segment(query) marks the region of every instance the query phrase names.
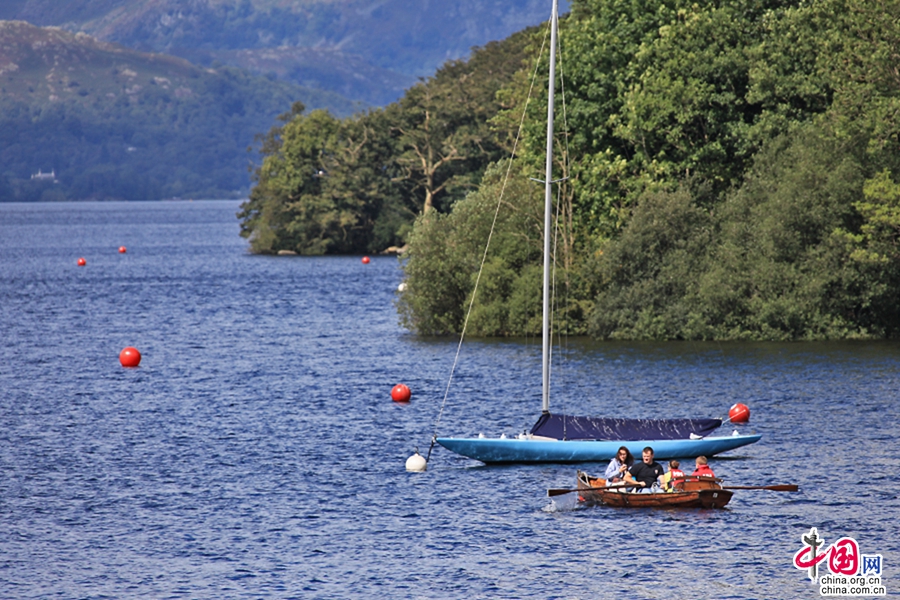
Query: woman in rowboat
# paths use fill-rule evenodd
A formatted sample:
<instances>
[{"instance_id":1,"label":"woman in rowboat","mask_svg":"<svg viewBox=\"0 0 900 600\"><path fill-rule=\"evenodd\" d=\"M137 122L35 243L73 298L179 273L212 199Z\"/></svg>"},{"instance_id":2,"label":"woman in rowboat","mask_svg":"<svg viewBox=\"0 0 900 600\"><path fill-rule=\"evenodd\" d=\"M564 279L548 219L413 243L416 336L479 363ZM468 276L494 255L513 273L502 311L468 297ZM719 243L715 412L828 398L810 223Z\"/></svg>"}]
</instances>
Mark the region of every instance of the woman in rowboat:
<instances>
[{"instance_id":1,"label":"woman in rowboat","mask_svg":"<svg viewBox=\"0 0 900 600\"><path fill-rule=\"evenodd\" d=\"M611 483L615 483L623 480L624 474L634 463L634 459L627 447L621 446L618 450L616 456L610 462L606 470L604 477L607 481L607 485Z\"/></svg>"}]
</instances>

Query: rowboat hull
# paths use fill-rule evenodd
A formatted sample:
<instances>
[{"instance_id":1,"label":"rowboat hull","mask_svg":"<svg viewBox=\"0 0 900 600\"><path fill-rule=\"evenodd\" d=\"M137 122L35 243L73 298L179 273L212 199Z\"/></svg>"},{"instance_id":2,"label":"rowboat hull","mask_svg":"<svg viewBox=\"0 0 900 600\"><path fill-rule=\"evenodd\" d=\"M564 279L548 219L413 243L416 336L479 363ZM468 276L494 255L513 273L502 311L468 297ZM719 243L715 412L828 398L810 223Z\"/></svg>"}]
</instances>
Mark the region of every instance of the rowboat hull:
<instances>
[{"instance_id":1,"label":"rowboat hull","mask_svg":"<svg viewBox=\"0 0 900 600\"><path fill-rule=\"evenodd\" d=\"M724 508L732 498L733 492L723 489L715 480L686 482L684 491L653 493L636 493L626 492L623 488L613 489L591 486L589 477L579 471L578 478L579 501L589 505L603 505L628 508Z\"/></svg>"},{"instance_id":2,"label":"rowboat hull","mask_svg":"<svg viewBox=\"0 0 900 600\"><path fill-rule=\"evenodd\" d=\"M722 508L727 505L734 493L728 490L714 490L710 489L691 492L650 493L632 493L616 491L597 491L589 492L582 496L584 502L590 504L603 504L609 506L635 508Z\"/></svg>"},{"instance_id":3,"label":"rowboat hull","mask_svg":"<svg viewBox=\"0 0 900 600\"><path fill-rule=\"evenodd\" d=\"M649 446L653 448L655 457L660 460L676 458L694 458L701 455L709 457L757 442L762 435L733 435L698 439L665 440L605 441L529 439L513 438L437 438L437 443L458 454L487 463L527 464L532 463L571 463L609 461L615 456L619 447L624 445L635 455L640 455L643 448Z\"/></svg>"}]
</instances>

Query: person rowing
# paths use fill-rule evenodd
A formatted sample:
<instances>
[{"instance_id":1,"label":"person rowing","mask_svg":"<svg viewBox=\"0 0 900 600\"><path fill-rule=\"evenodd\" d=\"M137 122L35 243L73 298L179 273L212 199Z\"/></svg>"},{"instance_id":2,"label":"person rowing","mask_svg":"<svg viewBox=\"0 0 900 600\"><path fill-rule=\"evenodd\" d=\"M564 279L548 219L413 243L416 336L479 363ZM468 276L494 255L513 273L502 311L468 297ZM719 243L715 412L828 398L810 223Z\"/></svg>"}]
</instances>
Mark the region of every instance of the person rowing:
<instances>
[{"instance_id":1,"label":"person rowing","mask_svg":"<svg viewBox=\"0 0 900 600\"><path fill-rule=\"evenodd\" d=\"M664 468L654 460L654 452L652 448L648 446L643 449L642 454L642 461L631 466L624 474L624 482L635 484L639 489L633 491L645 493L661 492L660 483L664 472Z\"/></svg>"}]
</instances>

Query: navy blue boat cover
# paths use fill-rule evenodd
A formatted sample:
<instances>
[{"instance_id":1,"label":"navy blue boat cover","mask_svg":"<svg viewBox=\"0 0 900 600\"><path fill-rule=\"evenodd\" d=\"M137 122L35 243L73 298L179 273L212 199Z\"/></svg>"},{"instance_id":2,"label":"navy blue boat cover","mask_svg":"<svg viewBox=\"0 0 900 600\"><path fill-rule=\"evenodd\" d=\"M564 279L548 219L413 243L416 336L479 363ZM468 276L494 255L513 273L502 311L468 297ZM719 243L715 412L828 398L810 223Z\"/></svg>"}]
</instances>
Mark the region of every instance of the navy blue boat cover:
<instances>
[{"instance_id":1,"label":"navy blue boat cover","mask_svg":"<svg viewBox=\"0 0 900 600\"><path fill-rule=\"evenodd\" d=\"M635 419L586 417L549 414L543 414L531 430L532 434L560 440L615 440L630 441L643 440L688 439L692 433L703 438L721 425L721 419Z\"/></svg>"}]
</instances>

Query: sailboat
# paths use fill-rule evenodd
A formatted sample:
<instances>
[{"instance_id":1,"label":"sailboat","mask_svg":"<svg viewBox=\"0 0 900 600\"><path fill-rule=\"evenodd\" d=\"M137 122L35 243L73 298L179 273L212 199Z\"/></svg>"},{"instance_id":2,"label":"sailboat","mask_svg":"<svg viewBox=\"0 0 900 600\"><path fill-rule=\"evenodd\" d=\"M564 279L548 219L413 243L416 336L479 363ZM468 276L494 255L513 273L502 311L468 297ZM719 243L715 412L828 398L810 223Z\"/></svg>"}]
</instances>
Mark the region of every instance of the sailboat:
<instances>
[{"instance_id":1,"label":"sailboat","mask_svg":"<svg viewBox=\"0 0 900 600\"><path fill-rule=\"evenodd\" d=\"M713 431L722 425L722 419L625 419L581 417L550 414L550 248L552 212L552 167L555 71L558 30L558 0L552 0L550 66L548 96L545 186L542 330L542 414L530 432L513 438L463 438L443 437L432 440L453 452L486 463L570 463L612 460L620 446L625 446L638 457L645 446L653 447L656 459L708 457L753 443L761 439L761 435L741 435L736 431L731 435L712 436Z\"/></svg>"}]
</instances>

